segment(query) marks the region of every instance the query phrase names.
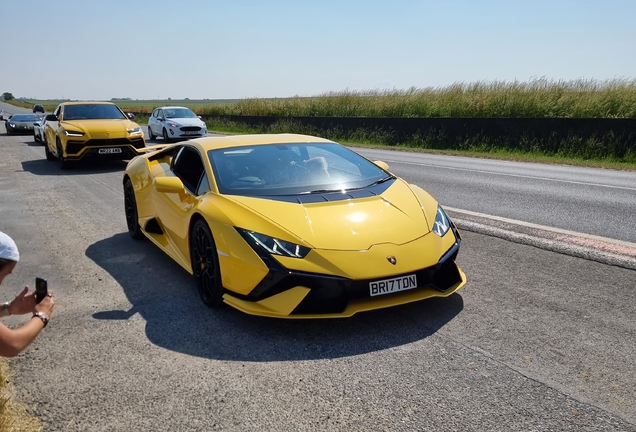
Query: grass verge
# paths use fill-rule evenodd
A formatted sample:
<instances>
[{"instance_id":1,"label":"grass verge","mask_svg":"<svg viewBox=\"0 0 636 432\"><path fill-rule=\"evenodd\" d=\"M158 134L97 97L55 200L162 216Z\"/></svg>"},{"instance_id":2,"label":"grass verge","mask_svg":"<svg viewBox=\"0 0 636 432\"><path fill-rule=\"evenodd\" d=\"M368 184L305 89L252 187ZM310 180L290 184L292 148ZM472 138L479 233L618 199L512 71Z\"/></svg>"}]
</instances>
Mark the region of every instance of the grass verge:
<instances>
[{"instance_id":1,"label":"grass verge","mask_svg":"<svg viewBox=\"0 0 636 432\"><path fill-rule=\"evenodd\" d=\"M0 358L0 432L38 432L42 430L42 424L40 420L32 416L28 413L26 405L17 402L13 399L14 395L14 389L11 380L11 374L8 362L5 358Z\"/></svg>"}]
</instances>

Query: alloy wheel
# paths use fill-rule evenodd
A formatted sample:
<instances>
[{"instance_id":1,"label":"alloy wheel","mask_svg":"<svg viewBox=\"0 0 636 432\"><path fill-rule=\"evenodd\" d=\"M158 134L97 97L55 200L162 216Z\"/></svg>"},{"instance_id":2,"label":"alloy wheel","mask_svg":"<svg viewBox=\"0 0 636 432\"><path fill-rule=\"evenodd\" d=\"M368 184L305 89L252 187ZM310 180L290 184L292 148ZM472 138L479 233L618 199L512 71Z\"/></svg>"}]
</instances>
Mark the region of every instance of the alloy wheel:
<instances>
[{"instance_id":1,"label":"alloy wheel","mask_svg":"<svg viewBox=\"0 0 636 432\"><path fill-rule=\"evenodd\" d=\"M192 230L190 242L191 256L193 272L196 281L199 294L203 303L212 308L219 307L222 303L222 299L223 291L221 281L218 259L215 244L208 226L204 221L200 220L195 223Z\"/></svg>"},{"instance_id":2,"label":"alloy wheel","mask_svg":"<svg viewBox=\"0 0 636 432\"><path fill-rule=\"evenodd\" d=\"M144 238L141 228L138 222L138 213L134 191L131 180L129 178L124 185L124 195L125 213L128 230L132 238L139 240Z\"/></svg>"}]
</instances>

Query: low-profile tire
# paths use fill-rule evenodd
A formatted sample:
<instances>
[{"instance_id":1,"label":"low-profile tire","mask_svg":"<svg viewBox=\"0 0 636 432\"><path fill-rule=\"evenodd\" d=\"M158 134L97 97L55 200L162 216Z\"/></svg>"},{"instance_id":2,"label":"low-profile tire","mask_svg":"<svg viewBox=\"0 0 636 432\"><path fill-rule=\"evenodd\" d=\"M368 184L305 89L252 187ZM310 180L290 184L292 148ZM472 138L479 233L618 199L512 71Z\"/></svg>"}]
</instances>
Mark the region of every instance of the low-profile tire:
<instances>
[{"instance_id":1,"label":"low-profile tire","mask_svg":"<svg viewBox=\"0 0 636 432\"><path fill-rule=\"evenodd\" d=\"M57 140L56 144L57 154L58 152L57 158L59 163L60 169L65 170L69 169L70 167L70 162L64 158L63 154L63 150L58 137Z\"/></svg>"},{"instance_id":2,"label":"low-profile tire","mask_svg":"<svg viewBox=\"0 0 636 432\"><path fill-rule=\"evenodd\" d=\"M134 189L131 180L127 179L124 185L124 195L125 213L128 230L131 237L136 240L141 240L145 237L138 222L138 213L135 194L134 193Z\"/></svg>"},{"instance_id":3,"label":"low-profile tire","mask_svg":"<svg viewBox=\"0 0 636 432\"><path fill-rule=\"evenodd\" d=\"M164 128L163 131L163 140L167 143L169 143L171 141L169 136L168 135L167 129Z\"/></svg>"},{"instance_id":4,"label":"low-profile tire","mask_svg":"<svg viewBox=\"0 0 636 432\"><path fill-rule=\"evenodd\" d=\"M149 125L148 127L148 131L149 141L154 141L156 137L153 133Z\"/></svg>"},{"instance_id":5,"label":"low-profile tire","mask_svg":"<svg viewBox=\"0 0 636 432\"><path fill-rule=\"evenodd\" d=\"M223 290L217 252L213 237L207 223L203 220L198 220L194 225L190 234L190 251L193 274L195 278L199 294L202 301L205 305L211 308L217 308L221 306L223 302Z\"/></svg>"}]
</instances>

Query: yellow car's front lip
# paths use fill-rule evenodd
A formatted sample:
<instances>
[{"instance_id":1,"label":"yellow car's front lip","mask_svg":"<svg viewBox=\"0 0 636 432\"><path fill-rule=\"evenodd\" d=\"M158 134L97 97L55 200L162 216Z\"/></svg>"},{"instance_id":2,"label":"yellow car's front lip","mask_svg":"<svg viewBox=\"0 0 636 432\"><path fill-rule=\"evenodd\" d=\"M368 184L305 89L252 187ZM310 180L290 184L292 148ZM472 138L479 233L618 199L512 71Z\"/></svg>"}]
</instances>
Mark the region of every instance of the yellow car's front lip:
<instances>
[{"instance_id":1,"label":"yellow car's front lip","mask_svg":"<svg viewBox=\"0 0 636 432\"><path fill-rule=\"evenodd\" d=\"M253 315L277 318L300 319L344 318L353 316L355 313L387 308L436 297L448 297L466 284L466 277L463 271L457 266L458 272L460 276L460 280L450 288L444 291L428 286L381 296L355 299L350 300L344 310L339 312L309 314L305 313L293 314L293 310L297 307L310 291L310 289L302 286L295 287L271 297L257 302L243 300L226 293L223 297L225 303L245 313Z\"/></svg>"},{"instance_id":2,"label":"yellow car's front lip","mask_svg":"<svg viewBox=\"0 0 636 432\"><path fill-rule=\"evenodd\" d=\"M356 279L326 274L308 273L270 265L269 282L262 284L248 295L227 292L223 297L225 303L248 314L281 318L328 318L349 317L359 312L385 308L435 297L447 297L462 287L466 282L466 276L454 261L459 249L460 239L454 228L446 239L455 239L453 246L437 261L418 268L414 262L406 263L397 274L379 270L372 278ZM388 279L405 279L412 276L417 278L417 286L385 294L370 294L371 284ZM388 261L395 261L395 257L386 257Z\"/></svg>"}]
</instances>

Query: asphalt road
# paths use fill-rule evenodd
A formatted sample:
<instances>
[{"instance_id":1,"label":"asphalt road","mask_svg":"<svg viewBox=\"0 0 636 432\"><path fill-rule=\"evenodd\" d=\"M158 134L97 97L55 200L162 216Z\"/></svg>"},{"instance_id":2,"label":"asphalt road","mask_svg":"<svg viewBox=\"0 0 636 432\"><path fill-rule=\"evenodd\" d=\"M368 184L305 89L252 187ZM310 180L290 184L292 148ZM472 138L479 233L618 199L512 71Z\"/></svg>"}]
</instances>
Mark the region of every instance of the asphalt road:
<instances>
[{"instance_id":1,"label":"asphalt road","mask_svg":"<svg viewBox=\"0 0 636 432\"><path fill-rule=\"evenodd\" d=\"M121 185L124 162L60 171L56 163L45 161L43 148L28 136L6 136L0 128L0 229L11 234L18 243L23 260L1 286L7 299L38 275L46 276L56 295L56 312L46 330L25 352L12 361L18 399L28 404L49 431L190 430L315 430L602 431L636 431L636 322L633 318L636 272L465 231L459 262L470 280L458 295L360 315L344 320L284 321L251 317L228 308L213 312L200 304L192 278L149 242L134 242L126 232ZM423 184L448 205L458 206L448 197L462 192L451 187L436 192L432 182ZM418 155L421 173L439 162ZM4 323L15 324L27 318L10 316ZM396 170L397 155L387 161Z\"/></svg>"}]
</instances>

